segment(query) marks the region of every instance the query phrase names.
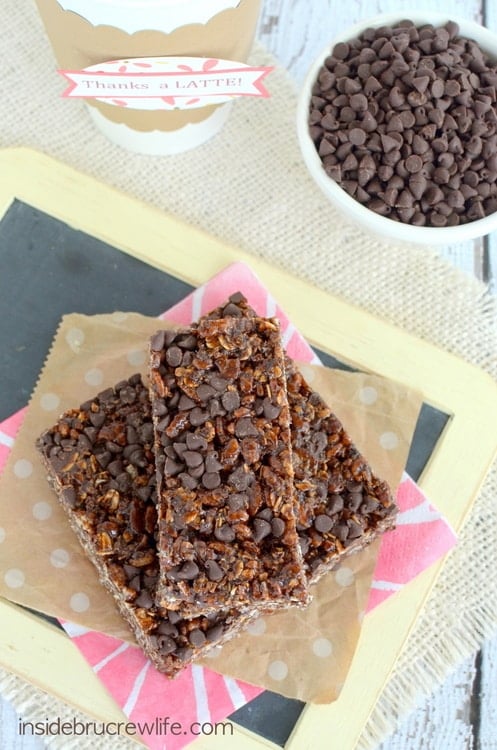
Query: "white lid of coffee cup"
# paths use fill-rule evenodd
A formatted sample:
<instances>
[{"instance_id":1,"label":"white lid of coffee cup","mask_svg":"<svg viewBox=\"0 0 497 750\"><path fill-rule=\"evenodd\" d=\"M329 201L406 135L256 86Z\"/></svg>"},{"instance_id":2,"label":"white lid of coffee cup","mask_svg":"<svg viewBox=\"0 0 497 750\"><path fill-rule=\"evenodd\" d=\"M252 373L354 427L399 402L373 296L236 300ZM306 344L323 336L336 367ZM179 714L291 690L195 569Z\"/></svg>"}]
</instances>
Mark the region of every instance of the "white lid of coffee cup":
<instances>
[{"instance_id":1,"label":"white lid of coffee cup","mask_svg":"<svg viewBox=\"0 0 497 750\"><path fill-rule=\"evenodd\" d=\"M173 0L56 0L64 10L75 12L94 26L103 25L109 25L131 34L143 30L154 30L166 33L170 33L179 28L190 24L204 24L220 12L229 9L236 8L242 0Z\"/></svg>"}]
</instances>

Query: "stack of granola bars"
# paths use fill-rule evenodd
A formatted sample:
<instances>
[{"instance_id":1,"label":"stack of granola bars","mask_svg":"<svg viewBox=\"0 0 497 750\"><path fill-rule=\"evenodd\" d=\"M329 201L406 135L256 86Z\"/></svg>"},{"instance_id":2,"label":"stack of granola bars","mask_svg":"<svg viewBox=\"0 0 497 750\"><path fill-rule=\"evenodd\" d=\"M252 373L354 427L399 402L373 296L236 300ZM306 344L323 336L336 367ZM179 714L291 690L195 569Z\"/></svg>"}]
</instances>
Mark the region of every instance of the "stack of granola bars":
<instances>
[{"instance_id":1,"label":"stack of granola bars","mask_svg":"<svg viewBox=\"0 0 497 750\"><path fill-rule=\"evenodd\" d=\"M136 374L65 414L36 441L52 485L82 545L142 648L158 669L172 677L207 650L237 635L252 618L292 606L305 607L312 596L312 586L349 554L361 549L394 525L397 508L387 484L377 477L323 399L309 387L296 365L284 353L278 320L257 316L240 293L187 329L158 331L151 340L147 384Z\"/></svg>"}]
</instances>

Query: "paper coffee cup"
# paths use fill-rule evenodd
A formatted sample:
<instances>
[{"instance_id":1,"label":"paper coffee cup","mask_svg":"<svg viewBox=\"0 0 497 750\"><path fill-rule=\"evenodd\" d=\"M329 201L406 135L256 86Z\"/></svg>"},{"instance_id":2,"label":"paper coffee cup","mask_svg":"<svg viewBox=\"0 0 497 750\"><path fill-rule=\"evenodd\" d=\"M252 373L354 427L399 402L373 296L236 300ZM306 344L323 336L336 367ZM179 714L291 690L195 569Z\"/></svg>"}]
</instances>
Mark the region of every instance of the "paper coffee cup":
<instances>
[{"instance_id":1,"label":"paper coffee cup","mask_svg":"<svg viewBox=\"0 0 497 750\"><path fill-rule=\"evenodd\" d=\"M60 69L80 71L98 63L148 57L178 57L213 58L244 63L252 47L261 0L138 0L36 0ZM86 99L93 122L109 139L129 150L152 154L173 154L193 148L203 143L220 131L229 115L231 103L209 103L216 100L205 98L185 109L185 99L177 100L167 109L139 109L139 104L128 101L124 107L99 99Z\"/></svg>"}]
</instances>

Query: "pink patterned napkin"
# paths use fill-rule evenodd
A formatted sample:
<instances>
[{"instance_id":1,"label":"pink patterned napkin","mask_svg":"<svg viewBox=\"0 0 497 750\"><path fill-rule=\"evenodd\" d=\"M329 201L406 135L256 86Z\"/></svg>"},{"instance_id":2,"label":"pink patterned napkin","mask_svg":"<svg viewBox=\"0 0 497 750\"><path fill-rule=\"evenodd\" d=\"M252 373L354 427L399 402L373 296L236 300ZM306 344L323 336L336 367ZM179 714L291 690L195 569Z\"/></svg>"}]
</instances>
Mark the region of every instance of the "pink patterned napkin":
<instances>
[{"instance_id":1,"label":"pink patterned napkin","mask_svg":"<svg viewBox=\"0 0 497 750\"><path fill-rule=\"evenodd\" d=\"M131 722L136 733L151 750L179 750L227 716L262 692L260 688L218 674L196 664L186 670L173 682L167 680L153 668L138 648L115 638L68 622L62 622L63 627ZM405 473L396 493L400 511L396 530L383 537L367 609L371 610L450 550L456 542L456 537L450 526L437 511L410 477ZM259 315L278 317L281 323L284 344L289 356L299 361L318 364L319 359L252 271L244 263L233 263L161 316L174 323L185 325L222 303L228 294L241 289ZM25 411L22 410L0 424L0 471L4 465Z\"/></svg>"},{"instance_id":2,"label":"pink patterned napkin","mask_svg":"<svg viewBox=\"0 0 497 750\"><path fill-rule=\"evenodd\" d=\"M136 728L136 733L151 750L179 750L202 734L214 733L211 728L264 691L260 688L220 674L199 665L193 665L182 671L174 681L170 681L155 669L138 647L108 635L88 629L79 625L62 621L62 625L113 698Z\"/></svg>"},{"instance_id":3,"label":"pink patterned napkin","mask_svg":"<svg viewBox=\"0 0 497 750\"><path fill-rule=\"evenodd\" d=\"M393 532L383 535L367 607L367 611L371 610L447 553L457 542L456 534L449 524L430 502L422 491L405 472L396 494L399 511L396 528Z\"/></svg>"},{"instance_id":4,"label":"pink patterned napkin","mask_svg":"<svg viewBox=\"0 0 497 750\"><path fill-rule=\"evenodd\" d=\"M14 442L15 436L21 425L27 407L24 407L13 415L2 422L0 422L0 472L2 471Z\"/></svg>"}]
</instances>

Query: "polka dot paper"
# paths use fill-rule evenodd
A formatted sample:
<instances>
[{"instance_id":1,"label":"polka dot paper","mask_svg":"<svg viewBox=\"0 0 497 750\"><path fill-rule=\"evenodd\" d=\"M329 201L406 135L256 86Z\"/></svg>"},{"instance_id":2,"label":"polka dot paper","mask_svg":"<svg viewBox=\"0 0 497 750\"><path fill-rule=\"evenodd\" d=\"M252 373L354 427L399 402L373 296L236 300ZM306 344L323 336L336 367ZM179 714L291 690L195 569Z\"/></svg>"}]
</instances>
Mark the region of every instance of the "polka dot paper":
<instances>
[{"instance_id":1,"label":"polka dot paper","mask_svg":"<svg viewBox=\"0 0 497 750\"><path fill-rule=\"evenodd\" d=\"M113 608L111 597L99 585L92 565L87 561L49 487L33 447L34 438L65 409L134 372L146 370L147 337L157 329L158 321L133 314L116 313L104 316L69 315L63 320L0 484L0 594L73 623L68 630L93 667L112 654L104 650L102 638L116 649L114 638L130 641L130 633ZM314 608L264 617L252 622L242 636L221 649L214 649L196 673L222 672L235 685L234 677L304 700L327 701L335 699L345 678L359 634L361 620L367 605L377 554L377 545L353 557L319 583ZM315 366L316 356L253 274L243 264L234 264L169 311L166 318L176 324L185 324L222 302L229 293L241 288L260 315L278 315L289 355L303 362L302 373L330 404L378 472L394 486L399 485L420 404L420 396L374 376L331 371ZM381 579L392 587L379 590L373 606L427 566L422 559L395 578L391 568L399 563L394 554ZM113 694L126 667L125 651L140 659L141 651L125 645L112 669L98 669L98 674ZM0 426L0 463L13 447L15 434L23 414ZM135 710L143 712L147 697L147 675ZM436 546L435 559L455 542L448 531L443 545ZM162 677L163 700L174 700L174 691ZM237 706L257 693L240 689ZM411 481L409 490L421 504L419 491ZM425 523L418 531L423 539L429 526ZM119 695L119 704L126 708L126 697ZM103 637L91 632L96 629L109 634ZM409 555L418 557L419 544ZM30 551L28 559L23 553L28 544ZM439 527L448 528L438 516ZM405 543L414 536L403 534ZM15 508L8 501L16 496ZM418 527L415 515L410 525ZM149 666L145 674L156 674ZM407 515L404 530L410 526ZM226 702L226 713L233 709Z\"/></svg>"}]
</instances>

